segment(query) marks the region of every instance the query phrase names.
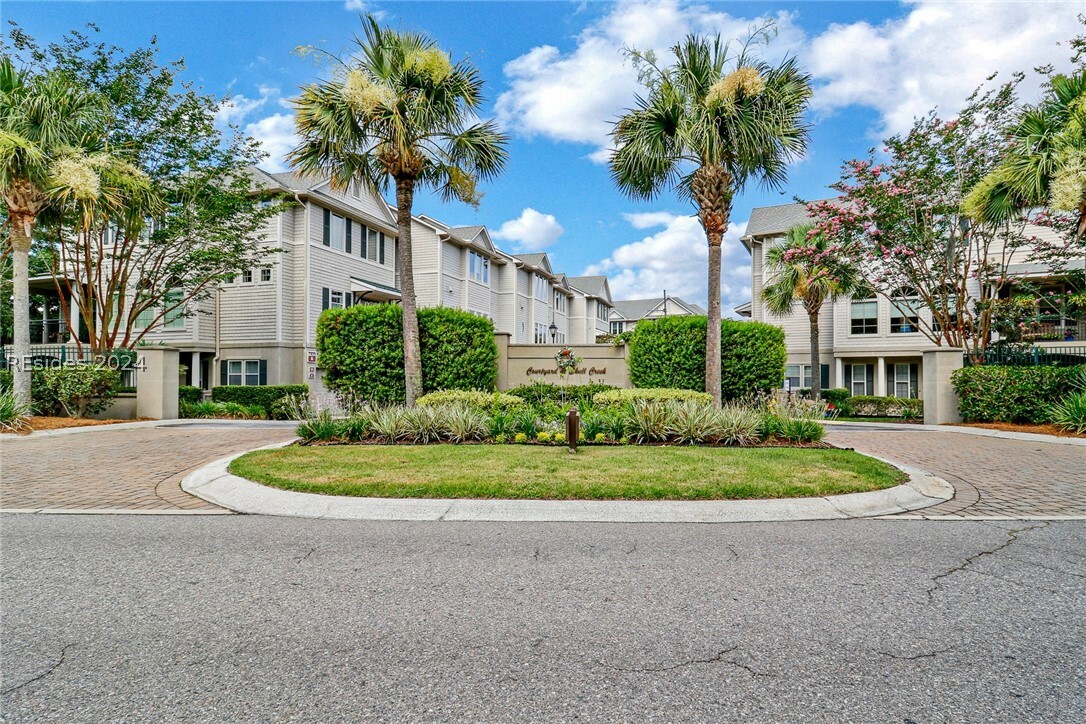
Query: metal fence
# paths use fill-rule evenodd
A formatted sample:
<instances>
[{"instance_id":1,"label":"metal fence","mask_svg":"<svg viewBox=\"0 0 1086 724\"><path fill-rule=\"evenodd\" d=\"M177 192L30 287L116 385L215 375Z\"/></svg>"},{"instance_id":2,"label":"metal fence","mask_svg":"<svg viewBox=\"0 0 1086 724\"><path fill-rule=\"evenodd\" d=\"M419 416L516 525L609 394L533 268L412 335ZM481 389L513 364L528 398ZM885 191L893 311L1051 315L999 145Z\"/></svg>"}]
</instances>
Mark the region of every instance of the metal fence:
<instances>
[{"instance_id":1,"label":"metal fence","mask_svg":"<svg viewBox=\"0 0 1086 724\"><path fill-rule=\"evenodd\" d=\"M1025 348L1017 347L994 347L973 355L964 354L964 362L966 366L979 365L1023 366L1070 366L1086 364L1086 346L1064 346L1052 348L1034 346Z\"/></svg>"},{"instance_id":2,"label":"metal fence","mask_svg":"<svg viewBox=\"0 0 1086 724\"><path fill-rule=\"evenodd\" d=\"M103 360L101 356L97 356L92 353L87 345L79 346L72 344L30 344L30 363L32 367L39 368L55 367L73 363L82 363L103 362L119 369L121 376L121 386L126 387L136 387L136 369L124 366L117 366L109 360ZM0 369L8 369L12 361L12 351L10 347L0 346Z\"/></svg>"}]
</instances>

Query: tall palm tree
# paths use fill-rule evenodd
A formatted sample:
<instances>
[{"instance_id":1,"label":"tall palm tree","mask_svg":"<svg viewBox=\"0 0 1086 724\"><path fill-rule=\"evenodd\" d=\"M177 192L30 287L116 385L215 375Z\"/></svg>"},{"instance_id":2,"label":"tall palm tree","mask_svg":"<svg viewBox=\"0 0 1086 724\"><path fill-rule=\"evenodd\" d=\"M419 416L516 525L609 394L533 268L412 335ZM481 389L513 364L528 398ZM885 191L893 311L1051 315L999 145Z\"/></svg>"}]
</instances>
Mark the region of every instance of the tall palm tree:
<instances>
[{"instance_id":1,"label":"tall palm tree","mask_svg":"<svg viewBox=\"0 0 1086 724\"><path fill-rule=\"evenodd\" d=\"M815 233L813 225L797 225L788 230L784 243L770 248L767 254L767 277L772 276L774 280L763 288L762 296L767 308L773 315L784 316L791 314L795 302L800 302L808 316L810 328L811 399L819 400L821 389L819 344L820 334L818 318L823 304L855 293L861 283L857 270L841 258L837 250L823 235Z\"/></svg>"},{"instance_id":2,"label":"tall palm tree","mask_svg":"<svg viewBox=\"0 0 1086 724\"><path fill-rule=\"evenodd\" d=\"M18 400L27 405L30 401L30 370L26 363L29 353L29 311L28 262L35 223L53 204L97 198L102 192L99 162L85 154L84 150L99 139L105 106L99 97L75 86L57 71L32 74L15 67L11 58L0 59L0 191L7 208L8 237L13 261L13 321L14 391Z\"/></svg>"},{"instance_id":3,"label":"tall palm tree","mask_svg":"<svg viewBox=\"0 0 1086 724\"><path fill-rule=\"evenodd\" d=\"M810 77L789 57L774 67L753 55L757 38L768 38L769 25L757 33L733 56L719 35L712 39L691 35L672 49L676 62L661 68L651 53L631 52L647 90L647 97L637 96L634 108L616 123L613 132L616 149L611 159L611 176L620 189L633 198L651 200L667 187L694 204L708 241L708 322L706 344L706 392L711 393L718 407L721 401L721 309L720 288L722 241L730 220L732 200L753 179L768 188L779 188L785 183L787 163L805 153L809 130L802 120L811 94Z\"/></svg>"},{"instance_id":4,"label":"tall palm tree","mask_svg":"<svg viewBox=\"0 0 1086 724\"><path fill-rule=\"evenodd\" d=\"M466 60L454 64L429 36L382 28L371 16L364 19L364 39L356 36L357 54L338 63L334 78L305 86L295 104L299 145L287 155L291 165L305 173L328 173L334 188L346 188L353 182L360 182L382 191L394 184L396 194L398 235L397 259L402 299L406 401L410 406L423 390L421 359L412 259L411 226L413 196L420 185L437 190L445 200L457 199L477 205L480 199L476 183L496 176L506 164L506 138L491 121L479 122L474 115L481 103L482 82L476 68Z\"/></svg>"},{"instance_id":5,"label":"tall palm tree","mask_svg":"<svg viewBox=\"0 0 1086 724\"><path fill-rule=\"evenodd\" d=\"M978 222L1001 223L1030 208L1042 206L1078 213L1078 236L1086 232L1086 70L1069 76L1057 75L1052 77L1045 95L1039 104L1024 110L1014 127L1009 148L1002 162L973 189L965 200L965 211Z\"/></svg>"}]
</instances>

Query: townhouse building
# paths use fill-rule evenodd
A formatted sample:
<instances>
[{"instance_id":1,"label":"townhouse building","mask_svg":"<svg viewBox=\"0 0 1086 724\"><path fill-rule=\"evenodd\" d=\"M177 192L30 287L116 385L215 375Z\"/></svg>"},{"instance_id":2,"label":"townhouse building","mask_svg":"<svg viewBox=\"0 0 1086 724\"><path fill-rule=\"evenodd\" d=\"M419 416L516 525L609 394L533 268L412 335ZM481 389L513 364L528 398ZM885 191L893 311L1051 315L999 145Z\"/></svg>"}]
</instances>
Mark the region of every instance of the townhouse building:
<instances>
[{"instance_id":1,"label":"townhouse building","mask_svg":"<svg viewBox=\"0 0 1086 724\"><path fill-rule=\"evenodd\" d=\"M752 300L734 310L742 316L780 326L784 329L787 349L786 380L792 389L810 388L814 374L819 374L822 388L835 387L848 389L852 394L920 398L923 390L923 352L939 348L920 331L920 322L931 324L930 312L905 289L893 302L883 297L847 298L824 304L819 316L820 346L818 369L812 369L810 362L810 325L806 314L797 302L791 314L779 316L768 313L761 295L764 285L772 282L772 272L767 269L767 252L774 244L783 243L788 228L811 221L802 203L754 208L741 241L751 255ZM1028 262L1029 248L1021 248L1008 255L1008 274L1032 279L1053 290L1063 290L1068 281L1043 265ZM1055 348L1066 347L1086 339L1086 319L1055 319L1049 334L1038 335L1035 344ZM1053 234L1047 229L1028 224L1027 236L1047 237ZM1071 263L1070 269L1083 269L1082 259Z\"/></svg>"},{"instance_id":2,"label":"townhouse building","mask_svg":"<svg viewBox=\"0 0 1086 724\"><path fill-rule=\"evenodd\" d=\"M670 316L696 316L705 315L706 311L698 305L687 302L677 297L666 295L662 297L622 300L615 300L609 316L609 333L616 335L634 329L638 322Z\"/></svg>"},{"instance_id":3,"label":"townhouse building","mask_svg":"<svg viewBox=\"0 0 1086 724\"><path fill-rule=\"evenodd\" d=\"M587 276L569 277L567 281L574 294L570 312L570 344L594 344L599 336L608 334L611 314L614 304L607 276Z\"/></svg>"}]
</instances>

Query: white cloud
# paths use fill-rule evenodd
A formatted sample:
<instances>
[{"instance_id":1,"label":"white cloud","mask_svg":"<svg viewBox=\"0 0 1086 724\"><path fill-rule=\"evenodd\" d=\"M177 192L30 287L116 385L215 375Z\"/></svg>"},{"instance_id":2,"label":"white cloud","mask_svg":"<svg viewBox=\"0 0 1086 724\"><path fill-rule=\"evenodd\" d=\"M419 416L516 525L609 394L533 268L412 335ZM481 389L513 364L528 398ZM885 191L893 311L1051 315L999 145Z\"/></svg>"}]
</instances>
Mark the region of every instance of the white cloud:
<instances>
[{"instance_id":1,"label":"white cloud","mask_svg":"<svg viewBox=\"0 0 1086 724\"><path fill-rule=\"evenodd\" d=\"M541 251L552 245L564 232L564 228L559 224L554 215L541 213L532 208L525 208L518 218L504 222L492 235L495 238L514 242L518 251L527 252Z\"/></svg>"},{"instance_id":2,"label":"white cloud","mask_svg":"<svg viewBox=\"0 0 1086 724\"><path fill-rule=\"evenodd\" d=\"M249 114L265 105L268 100L268 96L263 96L259 98L249 98L242 94L237 94L223 100L215 114L215 121L216 125L223 127L243 121Z\"/></svg>"},{"instance_id":3,"label":"white cloud","mask_svg":"<svg viewBox=\"0 0 1086 724\"><path fill-rule=\"evenodd\" d=\"M586 28L577 36L577 47L566 53L551 45L538 46L503 67L511 88L497 98L496 107L499 120L505 128L524 136L540 135L554 140L586 144L596 147L589 157L598 163L606 160L611 124L633 101L639 87L635 68L625 60L624 48L656 51L660 55L690 32L720 32L725 39L745 37L751 25L761 22L764 18L736 18L724 12L715 12L702 5L686 5L674 0L662 2L635 2L618 4L609 14ZM801 37L787 13L779 15L781 35L773 43L770 50L786 51Z\"/></svg>"},{"instance_id":4,"label":"white cloud","mask_svg":"<svg viewBox=\"0 0 1086 724\"><path fill-rule=\"evenodd\" d=\"M376 9L374 3L363 0L345 0L344 5L344 9L350 12L365 14L369 14L379 21L385 17L385 11Z\"/></svg>"},{"instance_id":5,"label":"white cloud","mask_svg":"<svg viewBox=\"0 0 1086 724\"><path fill-rule=\"evenodd\" d=\"M261 163L261 167L274 172L279 172L287 169L284 159L285 154L296 146L298 142L298 138L295 133L293 113L279 113L249 124L244 129L245 134L257 140L268 157Z\"/></svg>"},{"instance_id":6,"label":"white cloud","mask_svg":"<svg viewBox=\"0 0 1086 724\"><path fill-rule=\"evenodd\" d=\"M696 216L687 216L666 212L650 212L623 215L634 229L662 228L658 231L637 241L625 244L615 249L609 257L587 268L584 274L606 274L609 278L613 295L616 299L658 297L666 290L668 295L681 297L687 301L704 305L707 299L708 277L707 271L708 249L705 234ZM722 311L725 316L735 316L734 307L750 300L751 269L749 255L738 240L747 227L745 222L730 224L723 243L721 285Z\"/></svg>"},{"instance_id":7,"label":"white cloud","mask_svg":"<svg viewBox=\"0 0 1086 724\"><path fill-rule=\"evenodd\" d=\"M829 111L853 104L872 107L881 114L880 127L871 130L878 136L907 131L915 118L938 106L947 117L959 111L968 95L996 70L1004 80L1014 72L1050 63L1069 68L1068 51L1055 45L1073 35L1081 5L1073 3L1033 0L1029 2L956 2L916 0L906 16L874 26L865 22L833 25L811 41L807 52L800 54L818 83L811 103L815 110ZM1028 78L1021 90L1028 99L1037 92L1037 78Z\"/></svg>"}]
</instances>

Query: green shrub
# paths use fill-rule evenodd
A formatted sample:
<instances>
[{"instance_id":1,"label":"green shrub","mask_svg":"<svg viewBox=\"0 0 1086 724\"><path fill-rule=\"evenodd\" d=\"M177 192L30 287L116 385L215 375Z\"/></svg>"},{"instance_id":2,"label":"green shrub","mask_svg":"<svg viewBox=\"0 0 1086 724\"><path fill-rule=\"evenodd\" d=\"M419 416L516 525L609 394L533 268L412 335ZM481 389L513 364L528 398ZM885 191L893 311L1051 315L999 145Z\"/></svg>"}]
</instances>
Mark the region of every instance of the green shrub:
<instances>
[{"instance_id":1,"label":"green shrub","mask_svg":"<svg viewBox=\"0 0 1086 724\"><path fill-rule=\"evenodd\" d=\"M700 316L668 317L637 324L629 340L629 366L632 385L638 388L671 387L703 391L705 387L705 349L706 317ZM780 388L783 383L786 353L783 331L778 327L762 323L722 320L722 356L721 360L722 394L725 399L736 399L757 391L767 391Z\"/></svg>"},{"instance_id":2,"label":"green shrub","mask_svg":"<svg viewBox=\"0 0 1086 724\"><path fill-rule=\"evenodd\" d=\"M12 389L8 388L0 388L0 429L12 431L17 431L26 426L26 419L31 415L31 405L19 403Z\"/></svg>"},{"instance_id":3,"label":"green shrub","mask_svg":"<svg viewBox=\"0 0 1086 724\"><path fill-rule=\"evenodd\" d=\"M343 426L341 422L333 418L329 410L325 409L305 420L301 421L296 429L296 434L306 442L328 442L339 439L343 432Z\"/></svg>"},{"instance_id":4,"label":"green shrub","mask_svg":"<svg viewBox=\"0 0 1086 724\"><path fill-rule=\"evenodd\" d=\"M952 373L952 383L959 400L959 412L966 422L1017 422L1040 423L1050 422L1051 407L1060 402L1072 385L1075 378L1085 366L1069 367L1037 366L1033 367L984 365L965 367Z\"/></svg>"},{"instance_id":5,"label":"green shrub","mask_svg":"<svg viewBox=\"0 0 1086 724\"><path fill-rule=\"evenodd\" d=\"M289 396L308 397L309 389L305 384L295 384L291 385L221 385L213 388L211 398L213 402L230 403L260 407L269 419L290 419L284 415L282 403L283 399Z\"/></svg>"},{"instance_id":6,"label":"green shrub","mask_svg":"<svg viewBox=\"0 0 1086 724\"><path fill-rule=\"evenodd\" d=\"M1081 366L1072 378L1071 382L1076 391L1073 392L1060 402L1052 406L1049 411L1049 416L1052 422L1063 430L1080 434L1086 434L1086 366Z\"/></svg>"},{"instance_id":7,"label":"green shrub","mask_svg":"<svg viewBox=\"0 0 1086 724\"><path fill-rule=\"evenodd\" d=\"M524 400L516 395L496 392L487 392L472 390L443 390L429 393L418 398L416 402L421 406L467 405L477 410L490 411L507 410L523 406Z\"/></svg>"},{"instance_id":8,"label":"green shrub","mask_svg":"<svg viewBox=\"0 0 1086 724\"><path fill-rule=\"evenodd\" d=\"M32 390L35 406L40 414L56 416L62 413L74 418L79 418L105 410L111 403L120 387L121 373L117 370L103 365L78 364L43 368L34 370L32 380Z\"/></svg>"},{"instance_id":9,"label":"green shrub","mask_svg":"<svg viewBox=\"0 0 1086 724\"><path fill-rule=\"evenodd\" d=\"M842 413L849 416L864 417L900 417L906 419L919 419L923 417L923 401L918 399L877 396L856 395L845 399L839 407Z\"/></svg>"},{"instance_id":10,"label":"green shrub","mask_svg":"<svg viewBox=\"0 0 1086 724\"><path fill-rule=\"evenodd\" d=\"M821 399L839 409L852 396L848 389L841 388L834 388L830 389L822 389L820 392ZM808 388L804 388L796 391L800 395L809 399L812 391Z\"/></svg>"},{"instance_id":11,"label":"green shrub","mask_svg":"<svg viewBox=\"0 0 1086 724\"><path fill-rule=\"evenodd\" d=\"M779 436L790 442L799 443L821 442L825 435L825 427L814 420L799 418L786 418L781 418Z\"/></svg>"},{"instance_id":12,"label":"green shrub","mask_svg":"<svg viewBox=\"0 0 1086 724\"><path fill-rule=\"evenodd\" d=\"M254 405L244 405L232 402L201 402L191 403L185 402L179 403L179 414L181 418L198 419L237 419L241 420L256 419L263 419L265 415L264 408Z\"/></svg>"},{"instance_id":13,"label":"green shrub","mask_svg":"<svg viewBox=\"0 0 1086 724\"><path fill-rule=\"evenodd\" d=\"M404 402L405 396L402 325L402 308L398 305L359 305L346 309L332 309L322 313L317 326L317 345L320 365L325 371L324 383L345 400L365 400L381 403ZM418 310L424 393L442 390L492 390L496 387L498 354L492 322L482 317L458 310L440 307Z\"/></svg>"},{"instance_id":14,"label":"green shrub","mask_svg":"<svg viewBox=\"0 0 1086 724\"><path fill-rule=\"evenodd\" d=\"M619 389L614 386L598 383L590 383L578 385L559 385L541 381L507 390L507 394L522 398L527 404L539 406L549 403L561 404L564 400L566 404L575 405L582 410L593 406L595 397L598 393Z\"/></svg>"},{"instance_id":15,"label":"green shrub","mask_svg":"<svg viewBox=\"0 0 1086 724\"><path fill-rule=\"evenodd\" d=\"M595 405L602 407L609 407L625 405L637 401L655 401L659 402L672 401L692 401L711 406L712 398L708 393L686 389L664 388L640 388L636 389L617 389L599 393L594 397Z\"/></svg>"},{"instance_id":16,"label":"green shrub","mask_svg":"<svg viewBox=\"0 0 1086 724\"><path fill-rule=\"evenodd\" d=\"M203 396L203 392L200 388L193 386L183 385L179 387L179 402L192 404L202 401Z\"/></svg>"}]
</instances>

